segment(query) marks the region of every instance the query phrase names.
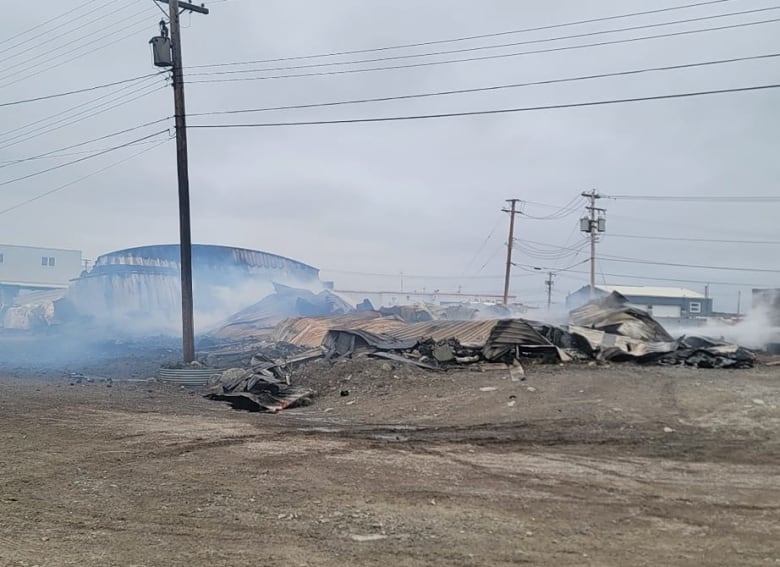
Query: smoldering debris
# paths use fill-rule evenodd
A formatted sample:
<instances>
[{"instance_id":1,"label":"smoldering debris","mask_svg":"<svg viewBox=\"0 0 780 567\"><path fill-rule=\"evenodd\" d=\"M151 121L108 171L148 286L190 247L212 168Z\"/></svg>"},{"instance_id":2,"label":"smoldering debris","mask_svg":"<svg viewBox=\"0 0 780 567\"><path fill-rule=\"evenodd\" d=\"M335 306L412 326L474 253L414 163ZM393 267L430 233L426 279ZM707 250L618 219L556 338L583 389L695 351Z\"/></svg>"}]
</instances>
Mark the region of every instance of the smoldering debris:
<instances>
[{"instance_id":1,"label":"smoldering debris","mask_svg":"<svg viewBox=\"0 0 780 567\"><path fill-rule=\"evenodd\" d=\"M208 385L208 398L228 402L236 409L243 409L251 411L263 411L275 413L283 409L311 404L313 393L310 389L290 384L290 378L295 365L322 357L323 353L319 348L313 351L303 351L294 356L284 359L274 359L259 353L252 357L249 368L231 368L213 376Z\"/></svg>"},{"instance_id":2,"label":"smoldering debris","mask_svg":"<svg viewBox=\"0 0 780 567\"><path fill-rule=\"evenodd\" d=\"M749 368L755 364L756 355L741 346L703 337L685 336L674 340L649 314L628 305L624 297L614 293L601 301L589 304L572 312L569 325L559 326L516 318L460 321L434 319L412 322L421 318L420 311L382 313L371 311L337 315L286 319L278 324L271 335L279 340L255 344L255 353L244 366L230 369L213 378L208 395L213 399L229 401L236 408L273 412L309 402L314 392L294 385L296 366L318 358L333 362L349 358L368 357L433 371L445 371L455 368L502 365L521 380L524 375L523 365L552 363L561 364L581 362L634 362L640 364L675 365L702 368ZM223 360L245 360L251 349L244 348L235 353L211 353Z\"/></svg>"},{"instance_id":3,"label":"smoldering debris","mask_svg":"<svg viewBox=\"0 0 780 567\"><path fill-rule=\"evenodd\" d=\"M685 336L675 340L646 312L629 306L626 298L616 292L599 301L591 303L571 311L568 332L587 340L596 359L619 362L628 360L643 364L680 365L701 368L749 368L755 364L755 354L740 346L704 337Z\"/></svg>"}]
</instances>

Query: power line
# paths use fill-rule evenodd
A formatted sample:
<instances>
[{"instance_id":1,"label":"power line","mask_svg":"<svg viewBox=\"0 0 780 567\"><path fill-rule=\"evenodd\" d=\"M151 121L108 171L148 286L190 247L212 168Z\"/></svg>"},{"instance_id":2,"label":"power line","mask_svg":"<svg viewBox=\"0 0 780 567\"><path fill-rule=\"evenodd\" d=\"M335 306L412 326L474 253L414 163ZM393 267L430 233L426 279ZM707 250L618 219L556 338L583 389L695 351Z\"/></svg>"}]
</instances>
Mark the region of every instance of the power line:
<instances>
[{"instance_id":1,"label":"power line","mask_svg":"<svg viewBox=\"0 0 780 567\"><path fill-rule=\"evenodd\" d=\"M591 37L608 34L640 30L717 19L739 15L745 15L776 10L780 9L780 5L768 7L678 20L666 22L659 22L605 30L601 30L548 38L544 38L482 46L468 47L422 53L397 55L348 61L339 61L322 63L254 69L245 69L226 71L216 71L200 73L192 73L188 76L220 75L243 74L256 72L279 71L340 66L403 60L434 56L473 52L491 49L500 49L525 45L530 45Z\"/></svg>"},{"instance_id":2,"label":"power line","mask_svg":"<svg viewBox=\"0 0 780 567\"><path fill-rule=\"evenodd\" d=\"M402 276L406 279L456 280L468 280L475 279L479 280L484 279L503 279L505 275L436 275L438 274L423 275L407 274L405 271ZM335 274L352 275L371 277L377 277L398 278L399 274L352 271L333 269L322 268L321 271L335 273ZM522 275L514 275L511 277L531 277Z\"/></svg>"},{"instance_id":3,"label":"power line","mask_svg":"<svg viewBox=\"0 0 780 567\"><path fill-rule=\"evenodd\" d=\"M580 49L613 45L656 39L683 36L699 33L732 29L778 22L780 18L769 19L694 30L689 30L614 40L609 40L572 46L565 46L516 52L437 61L430 61L400 65L341 70L256 77L243 77L219 79L208 79L187 81L192 84L281 79L303 77L335 75L368 72L425 67L447 64L479 61L508 58L534 54L553 53ZM187 77L220 75L228 72L212 72L188 74ZM244 72L262 72L274 69L268 68ZM288 66L288 71L295 68Z\"/></svg>"},{"instance_id":4,"label":"power line","mask_svg":"<svg viewBox=\"0 0 780 567\"><path fill-rule=\"evenodd\" d=\"M549 215L543 216L533 216L521 211L521 215L532 220L557 220L565 218L577 212L580 206L579 204L582 198L579 194L573 198L564 206Z\"/></svg>"},{"instance_id":5,"label":"power line","mask_svg":"<svg viewBox=\"0 0 780 567\"><path fill-rule=\"evenodd\" d=\"M690 202L733 203L751 203L780 202L780 196L774 195L731 196L721 195L644 195L610 195L605 197L611 199L643 201L667 201Z\"/></svg>"},{"instance_id":6,"label":"power line","mask_svg":"<svg viewBox=\"0 0 780 567\"><path fill-rule=\"evenodd\" d=\"M60 25L50 30L45 31L22 42L6 48L0 51L0 54L13 50L26 43L31 42L41 37L47 36L44 40L35 42L35 44L5 57L6 62L13 59L56 41L101 20L105 19L133 5L131 4L125 4L109 12L91 20L83 22L83 15ZM78 37L58 47L27 60L30 61L82 40L90 36L92 34L86 34ZM74 21L82 22L78 26L69 29L63 33L50 36L51 32ZM105 4L97 9L98 10L103 9ZM18 66L18 64L8 68L9 69ZM8 69L0 69L1 73Z\"/></svg>"},{"instance_id":7,"label":"power line","mask_svg":"<svg viewBox=\"0 0 780 567\"><path fill-rule=\"evenodd\" d=\"M9 160L0 162L0 168L6 167L20 163L31 161L47 159L57 159L74 156L91 154L95 151L102 151L100 150L84 150L76 152L56 153L50 155L36 156L14 160ZM155 139L146 141L134 143L130 143L129 146L137 146L158 143Z\"/></svg>"},{"instance_id":8,"label":"power line","mask_svg":"<svg viewBox=\"0 0 780 567\"><path fill-rule=\"evenodd\" d=\"M464 274L469 271L469 269L482 252L489 241L503 220L500 217L495 224L477 250L471 259L466 265L464 269Z\"/></svg>"},{"instance_id":9,"label":"power line","mask_svg":"<svg viewBox=\"0 0 780 567\"><path fill-rule=\"evenodd\" d=\"M14 163L38 159L44 158L53 154L88 145L95 142L104 140L137 130L169 120L173 117L167 117L122 130L105 135L85 141L74 144L53 150L34 156L17 160Z\"/></svg>"},{"instance_id":10,"label":"power line","mask_svg":"<svg viewBox=\"0 0 780 567\"><path fill-rule=\"evenodd\" d=\"M675 242L684 241L710 243L721 243L741 245L776 245L780 244L780 240L743 240L721 239L692 238L686 237L669 237L659 236L637 235L615 234L610 233L610 238L620 238L637 239L650 240L671 241Z\"/></svg>"},{"instance_id":11,"label":"power line","mask_svg":"<svg viewBox=\"0 0 780 567\"><path fill-rule=\"evenodd\" d=\"M773 273L780 273L780 269L758 268L719 266L711 266L653 261L641 259L610 256L603 255L599 258L605 261L627 263L649 265L653 265L679 267L697 269L719 270L730 271L750 272Z\"/></svg>"},{"instance_id":12,"label":"power line","mask_svg":"<svg viewBox=\"0 0 780 567\"><path fill-rule=\"evenodd\" d=\"M112 97L135 86L132 84L127 84L112 92L84 102L63 110L59 110L53 114L24 125L3 132L3 135L8 135L18 131L27 129L38 124L60 117L64 120L68 118L62 116L77 109L92 105L101 100ZM15 138L7 138L3 141L9 141ZM145 79L142 83L149 83ZM142 88L148 88L148 84ZM18 137L25 136L23 134ZM46 126L41 127L46 129Z\"/></svg>"},{"instance_id":13,"label":"power line","mask_svg":"<svg viewBox=\"0 0 780 567\"><path fill-rule=\"evenodd\" d=\"M585 260L577 262L576 263L564 268L554 269L556 268L542 267L525 264L513 264L516 266L521 268L528 272L535 273L539 273L543 271L549 271L556 275L560 272L572 271L571 268L581 265L590 261L586 258Z\"/></svg>"},{"instance_id":14,"label":"power line","mask_svg":"<svg viewBox=\"0 0 780 567\"><path fill-rule=\"evenodd\" d=\"M763 283L729 282L709 280L701 280L670 278L663 278L647 276L640 276L625 274L616 274L602 271L602 275L618 278L624 278L638 280L642 280L662 282L689 283L694 283L701 284L738 286L749 287L771 287L771 284ZM574 274L588 275L589 272L583 272L576 270L562 269L558 271ZM527 267L536 269L535 265L523 264ZM538 268L538 271L551 269L549 268Z\"/></svg>"},{"instance_id":15,"label":"power line","mask_svg":"<svg viewBox=\"0 0 780 567\"><path fill-rule=\"evenodd\" d=\"M26 80L68 63L109 47L136 35L140 31L148 26L146 19L137 21L135 25L129 25L121 29L104 36L97 38L93 38L91 42L82 46L79 46L67 52L51 58L47 61L43 61L36 64L33 68L43 65L50 61L53 61L69 53L73 53L87 47L86 51L77 54L67 59L60 61L17 79L0 85L0 88L4 88ZM4 77L0 77L0 81L22 74L29 69L25 68ZM126 30L127 29L133 29L134 31L119 37L113 37L116 33ZM114 38L109 41L101 41L95 45L98 40L111 37Z\"/></svg>"},{"instance_id":16,"label":"power line","mask_svg":"<svg viewBox=\"0 0 780 567\"><path fill-rule=\"evenodd\" d=\"M129 161L140 155L153 150L169 141L170 140L163 140L158 144L131 155L97 170L91 173L41 194L23 201L5 209L0 210L0 215L6 214L12 211L65 189L105 171L112 168Z\"/></svg>"},{"instance_id":17,"label":"power line","mask_svg":"<svg viewBox=\"0 0 780 567\"><path fill-rule=\"evenodd\" d=\"M0 187L2 187L24 180L79 163L89 160L126 147L130 144L146 140L163 133L167 133L167 130L162 130L157 132L120 145L115 146L96 152L84 157L54 166L22 176L5 181L0 182Z\"/></svg>"},{"instance_id":18,"label":"power line","mask_svg":"<svg viewBox=\"0 0 780 567\"><path fill-rule=\"evenodd\" d=\"M43 22L0 41L0 45L2 45L17 38L30 33L35 30L45 26L59 19L77 11L84 7L97 2L97 0L87 0L87 1L63 13ZM57 29L69 23L74 20L70 20L52 29Z\"/></svg>"},{"instance_id":19,"label":"power line","mask_svg":"<svg viewBox=\"0 0 780 567\"><path fill-rule=\"evenodd\" d=\"M110 34L95 38L93 33L79 36L64 43L6 67L0 68L0 76L13 69L20 67L28 67L29 63L56 52L60 51L64 48L87 39L92 43L115 33ZM6 58L6 60L13 59L70 34L71 33L113 15L116 11L120 11L132 5L126 4L117 8L115 12L110 12L92 20L90 20L62 34L53 36L26 49L20 51ZM125 23L125 20L120 20L103 28L103 30ZM129 16L131 18L145 13L148 10L146 8ZM71 50L55 57L56 58L72 52ZM13 75L5 75L0 80L3 80ZM83 45L76 48L76 50L84 47ZM122 31L127 28L123 28L116 31ZM41 34L45 36L48 32ZM45 61L37 64L45 63Z\"/></svg>"},{"instance_id":20,"label":"power line","mask_svg":"<svg viewBox=\"0 0 780 567\"><path fill-rule=\"evenodd\" d=\"M527 256L538 259L549 260L563 260L568 258L575 257L582 253L589 243L586 241L576 248L571 248L548 245L551 249L546 249L527 244L531 241L515 241L520 250L524 252Z\"/></svg>"},{"instance_id":21,"label":"power line","mask_svg":"<svg viewBox=\"0 0 780 567\"><path fill-rule=\"evenodd\" d=\"M47 126L43 130L32 133L21 139L0 145L0 149L4 149L8 147L22 143L43 135L50 133L94 117L117 108L136 101L166 88L164 85L150 89L140 93L133 97L122 100L120 99L114 104L93 112L90 114L79 113L66 118L64 123L57 124L63 121L58 121ZM85 112L93 111L95 109L88 109ZM133 93L127 93L128 95ZM104 106L103 104L98 106Z\"/></svg>"},{"instance_id":22,"label":"power line","mask_svg":"<svg viewBox=\"0 0 780 567\"><path fill-rule=\"evenodd\" d=\"M317 103L243 109L206 112L198 113L188 113L190 117L219 115L225 115L285 110L301 109L380 102L473 93L531 86L535 86L622 76L652 72L659 72L731 63L780 57L780 53L772 53L743 57L673 65L652 67L614 72L569 77L482 87L382 97L355 99ZM524 203L535 204L532 200Z\"/></svg>"},{"instance_id":23,"label":"power line","mask_svg":"<svg viewBox=\"0 0 780 567\"><path fill-rule=\"evenodd\" d=\"M210 64L193 66L189 68L204 68L269 63L287 61L312 59L346 55L377 52L450 43L540 31L627 18L631 17L649 15L708 5L720 4L733 0L712 0L658 9L580 20L534 27L445 39L378 47L372 48L330 52L310 55L292 56L278 58L239 62Z\"/></svg>"},{"instance_id":24,"label":"power line","mask_svg":"<svg viewBox=\"0 0 780 567\"><path fill-rule=\"evenodd\" d=\"M419 115L376 117L335 120L272 122L262 123L214 124L190 125L189 128L255 128L301 126L346 124L403 121L501 114L575 108L600 106L638 102L676 99L712 95L758 91L779 88L780 84L767 84L733 88L649 96L602 100L560 104L473 111Z\"/></svg>"},{"instance_id":25,"label":"power line","mask_svg":"<svg viewBox=\"0 0 780 567\"><path fill-rule=\"evenodd\" d=\"M482 270L492 261L494 260L498 253L502 251L505 246L501 245L496 247L494 251L485 261L480 267L477 271L477 274L481 274ZM503 275L499 277L504 277Z\"/></svg>"},{"instance_id":26,"label":"power line","mask_svg":"<svg viewBox=\"0 0 780 567\"><path fill-rule=\"evenodd\" d=\"M152 0L152 1L155 6L155 7L159 9L163 15L163 17L167 19L168 17L168 13L160 6L156 0Z\"/></svg>"},{"instance_id":27,"label":"power line","mask_svg":"<svg viewBox=\"0 0 780 567\"><path fill-rule=\"evenodd\" d=\"M167 72L163 71L139 76L131 78L74 90L37 97L2 103L0 103L0 107L4 107L30 103L84 93L132 82L147 78L164 74Z\"/></svg>"}]
</instances>

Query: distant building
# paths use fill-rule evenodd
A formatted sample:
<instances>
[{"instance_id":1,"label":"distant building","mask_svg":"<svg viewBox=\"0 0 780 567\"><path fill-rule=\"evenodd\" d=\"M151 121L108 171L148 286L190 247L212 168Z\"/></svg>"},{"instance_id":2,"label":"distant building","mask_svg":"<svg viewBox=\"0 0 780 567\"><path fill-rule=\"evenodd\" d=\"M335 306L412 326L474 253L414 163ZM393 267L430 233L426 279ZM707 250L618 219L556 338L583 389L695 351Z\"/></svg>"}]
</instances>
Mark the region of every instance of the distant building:
<instances>
[{"instance_id":1,"label":"distant building","mask_svg":"<svg viewBox=\"0 0 780 567\"><path fill-rule=\"evenodd\" d=\"M713 300L698 292L686 288L670 287L597 285L594 292L596 298L604 297L615 291L626 297L631 305L644 310L651 314L655 319L680 321L702 319L713 315ZM588 302L591 297L590 286L585 286L566 297L567 308L575 308Z\"/></svg>"},{"instance_id":2,"label":"distant building","mask_svg":"<svg viewBox=\"0 0 780 567\"><path fill-rule=\"evenodd\" d=\"M82 251L51 248L45 248L0 244L0 304L10 304L21 291L41 291L67 288L71 280L79 276L82 269Z\"/></svg>"},{"instance_id":3,"label":"distant building","mask_svg":"<svg viewBox=\"0 0 780 567\"><path fill-rule=\"evenodd\" d=\"M181 327L180 247L175 244L162 244L125 249L101 255L90 270L77 279L69 289L67 299L79 314L96 320L151 331L167 332ZM262 251L215 245L192 244L193 289L196 323L202 326L209 322L220 321L229 315L254 303L274 290L274 284L322 290L318 269L295 260Z\"/></svg>"}]
</instances>

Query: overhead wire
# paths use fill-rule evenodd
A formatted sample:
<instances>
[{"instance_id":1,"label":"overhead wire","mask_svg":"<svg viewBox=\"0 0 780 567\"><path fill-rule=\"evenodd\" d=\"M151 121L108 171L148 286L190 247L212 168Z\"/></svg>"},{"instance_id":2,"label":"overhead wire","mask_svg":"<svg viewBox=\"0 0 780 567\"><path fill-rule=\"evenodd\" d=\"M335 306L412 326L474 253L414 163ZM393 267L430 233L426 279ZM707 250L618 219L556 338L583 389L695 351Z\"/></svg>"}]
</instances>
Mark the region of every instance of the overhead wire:
<instances>
[{"instance_id":1,"label":"overhead wire","mask_svg":"<svg viewBox=\"0 0 780 567\"><path fill-rule=\"evenodd\" d=\"M17 160L13 160L14 163L39 159L58 153L79 147L81 147L118 136L170 120L172 116L167 117L144 123L139 125L114 132L84 141L73 144L33 156L28 157Z\"/></svg>"},{"instance_id":2,"label":"overhead wire","mask_svg":"<svg viewBox=\"0 0 780 567\"><path fill-rule=\"evenodd\" d=\"M707 243L718 243L740 245L776 245L780 244L780 240L748 240L718 239L697 238L687 237L672 237L649 235L638 235L616 234L610 233L610 238L620 238L650 240L669 241L676 242L683 241Z\"/></svg>"},{"instance_id":3,"label":"overhead wire","mask_svg":"<svg viewBox=\"0 0 780 567\"><path fill-rule=\"evenodd\" d=\"M549 38L543 38L520 41L491 45L485 45L430 52L387 56L349 61L337 61L300 65L264 68L260 69L246 69L189 73L189 76L204 76L242 74L260 72L293 70L314 68L331 67L413 59L424 57L476 52L491 49L501 49L513 47L592 37L601 35L648 29L723 18L728 17L766 12L780 9L780 5L733 12L664 22L660 22L603 30L592 31Z\"/></svg>"},{"instance_id":4,"label":"overhead wire","mask_svg":"<svg viewBox=\"0 0 780 567\"><path fill-rule=\"evenodd\" d=\"M0 77L0 88L5 88L39 75L53 69L86 56L91 55L136 35L140 31L149 25L144 18L135 22L107 35L94 38L93 40L86 44L62 53L45 61L40 62L29 68L25 68L5 76ZM44 67L32 73L24 74L27 71L32 70L39 66L56 60L68 54L77 52L87 47L86 51L76 54L71 57ZM115 38L116 33L130 29L134 30L129 33ZM19 75L25 75L20 78L7 82L2 82ZM99 41L99 40L110 38L108 41Z\"/></svg>"},{"instance_id":5,"label":"overhead wire","mask_svg":"<svg viewBox=\"0 0 780 567\"><path fill-rule=\"evenodd\" d=\"M721 203L757 203L780 202L780 196L776 195L749 195L741 196L737 195L733 196L723 195L605 195L604 198L624 200L647 201L657 201L696 202Z\"/></svg>"},{"instance_id":6,"label":"overhead wire","mask_svg":"<svg viewBox=\"0 0 780 567\"><path fill-rule=\"evenodd\" d=\"M486 115L498 115L502 114L600 106L640 102L668 100L714 95L740 93L768 90L780 87L780 83L769 84L678 93L638 97L633 97L557 104L457 112L395 116L355 118L351 119L298 121L254 123L202 124L188 125L193 129L260 128L349 124L421 120Z\"/></svg>"},{"instance_id":7,"label":"overhead wire","mask_svg":"<svg viewBox=\"0 0 780 567\"><path fill-rule=\"evenodd\" d=\"M403 100L492 91L507 89L546 85L586 80L590 80L647 73L669 71L708 66L774 58L780 57L780 52L757 55L681 64L641 68L614 72L593 74L533 81L496 85L481 87L391 96L344 100L315 103L217 111L188 113L190 117L226 115L313 108ZM532 201L523 201L530 204L536 204Z\"/></svg>"},{"instance_id":8,"label":"overhead wire","mask_svg":"<svg viewBox=\"0 0 780 567\"><path fill-rule=\"evenodd\" d=\"M101 168L91 173L38 195L27 199L7 208L0 210L0 215L6 214L12 211L66 189L78 183L131 160L145 153L149 152L170 141L169 139L161 142L151 147L142 150L115 162Z\"/></svg>"},{"instance_id":9,"label":"overhead wire","mask_svg":"<svg viewBox=\"0 0 780 567\"><path fill-rule=\"evenodd\" d=\"M58 159L68 157L91 154L95 151L101 151L99 150L82 150L76 152L54 153L50 155L37 156L33 156L16 160L12 160L0 161L0 169L14 164L32 161L50 159ZM148 140L145 141L127 144L130 146L137 146L153 144L159 142L156 140Z\"/></svg>"},{"instance_id":10,"label":"overhead wire","mask_svg":"<svg viewBox=\"0 0 780 567\"><path fill-rule=\"evenodd\" d=\"M157 1L158 0L151 0L153 3L160 11L163 15L165 18L169 17L169 14L161 7Z\"/></svg>"},{"instance_id":11,"label":"overhead wire","mask_svg":"<svg viewBox=\"0 0 780 567\"><path fill-rule=\"evenodd\" d=\"M599 260L603 261L650 265L668 266L695 269L720 270L729 271L751 272L772 273L776 273L780 274L780 269L725 266L703 265L655 261L636 258L631 258L599 254Z\"/></svg>"},{"instance_id":12,"label":"overhead wire","mask_svg":"<svg viewBox=\"0 0 780 567\"><path fill-rule=\"evenodd\" d=\"M160 72L151 73L130 78L73 90L30 98L17 100L8 102L0 102L0 107L5 107L18 105L80 94L132 82L135 82L150 77L166 74L168 71L158 71Z\"/></svg>"},{"instance_id":13,"label":"overhead wire","mask_svg":"<svg viewBox=\"0 0 780 567\"><path fill-rule=\"evenodd\" d=\"M404 273L403 274L404 279L419 279L442 280L469 280L474 279L476 280L503 279L505 274L497 275L449 275L433 274L425 275ZM367 272L343 270L330 268L322 268L321 271L326 272L330 272L336 274L353 275L371 277L398 278L399 273L387 273ZM524 277L523 275L519 275L513 274L513 277Z\"/></svg>"},{"instance_id":14,"label":"overhead wire","mask_svg":"<svg viewBox=\"0 0 780 567\"><path fill-rule=\"evenodd\" d=\"M485 267L492 261L493 261L500 251L502 251L505 245L502 245L495 248L494 252L490 255L480 267L477 271L477 275L481 274Z\"/></svg>"},{"instance_id":15,"label":"overhead wire","mask_svg":"<svg viewBox=\"0 0 780 567\"><path fill-rule=\"evenodd\" d=\"M649 276L644 276L612 273L604 271L604 275L614 277L652 281L686 283L690 283L731 286L756 287L771 287L771 285L766 283L728 282L715 280L702 280L674 278L665 278ZM586 275L590 272L571 270L560 270L560 272Z\"/></svg>"},{"instance_id":16,"label":"overhead wire","mask_svg":"<svg viewBox=\"0 0 780 567\"><path fill-rule=\"evenodd\" d=\"M19 32L0 41L0 46L17 38L28 34L47 25L73 13L91 4L96 4L99 0L88 0L74 7L67 11L51 18L50 19ZM53 30L68 24L83 16L79 16L71 20L66 21L44 33L47 33ZM32 40L28 39L21 43L25 43ZM33 39L41 36L35 36ZM0 51L1 54L4 51Z\"/></svg>"},{"instance_id":17,"label":"overhead wire","mask_svg":"<svg viewBox=\"0 0 780 567\"><path fill-rule=\"evenodd\" d=\"M125 85L114 91L81 103L63 110L59 110L53 114L23 125L4 131L2 134L5 139L0 141L0 143L13 139L4 137L8 135L31 127L50 120L54 118L60 118L64 120L68 118L64 116L72 111L86 106L90 106L99 101L113 97L118 94L136 86L133 83ZM142 84L147 83L144 88L149 86L148 83L151 82L147 79L140 82ZM149 78L155 78L154 74Z\"/></svg>"},{"instance_id":18,"label":"overhead wire","mask_svg":"<svg viewBox=\"0 0 780 567\"><path fill-rule=\"evenodd\" d=\"M135 91L131 93L126 93L123 98L101 104L99 110L92 108L68 117L64 121L58 121L48 125L44 128L19 139L0 143L0 149L4 149L61 129L105 113L144 98L166 88L165 86L158 86L150 85L139 91Z\"/></svg>"},{"instance_id":19,"label":"overhead wire","mask_svg":"<svg viewBox=\"0 0 780 567\"><path fill-rule=\"evenodd\" d=\"M80 25L72 28L63 33L59 34L51 35L52 30L48 30L36 36L27 39L25 42L0 50L0 54L5 53L16 48L20 45L33 41L40 37L47 36L43 41L36 41L34 45L24 49L16 51L4 58L4 63L47 45L78 31L88 27L95 23L112 16L132 6L129 2L118 7L114 7L111 11L96 18L86 21L81 17L73 21L81 21ZM48 51L25 61L30 61L68 46L90 37L92 34L85 34L71 40ZM6 68L0 68L0 73L23 64L24 62ZM98 9L106 7L105 4Z\"/></svg>"},{"instance_id":20,"label":"overhead wire","mask_svg":"<svg viewBox=\"0 0 780 567\"><path fill-rule=\"evenodd\" d=\"M146 140L164 133L168 132L167 128L154 133L131 141L95 152L87 156L83 157L28 174L4 181L0 181L0 187L4 187L20 181L26 180L41 175L89 160L126 147L130 144Z\"/></svg>"},{"instance_id":21,"label":"overhead wire","mask_svg":"<svg viewBox=\"0 0 780 567\"><path fill-rule=\"evenodd\" d=\"M449 64L509 58L535 54L552 53L581 49L614 45L657 39L684 36L692 34L726 30L772 23L780 22L780 18L773 18L764 20L693 30L689 30L629 38L602 41L570 46L563 46L501 54L497 54L436 61L429 61L400 65L372 67L331 71L321 71L310 73L297 73L280 75L253 77L241 77L187 80L188 84L220 83L242 81L271 80L306 77L336 75L391 70L417 68ZM194 77L218 75L225 72L197 73L189 73L185 72L185 80ZM263 72L273 69L259 69L252 72ZM290 66L287 70L294 69Z\"/></svg>"},{"instance_id":22,"label":"overhead wire","mask_svg":"<svg viewBox=\"0 0 780 567\"><path fill-rule=\"evenodd\" d=\"M698 7L726 3L734 0L711 0L643 11L638 11L608 16L578 20L554 24L466 36L437 40L433 40L372 48L357 49L296 56L249 61L209 64L190 66L190 68L205 68L279 62L311 59L385 51L451 43L541 31L608 21L632 17L650 15Z\"/></svg>"},{"instance_id":23,"label":"overhead wire","mask_svg":"<svg viewBox=\"0 0 780 567\"><path fill-rule=\"evenodd\" d=\"M473 263L482 252L489 241L501 223L502 219L500 217L495 224L481 244L464 269L464 275L469 269Z\"/></svg>"},{"instance_id":24,"label":"overhead wire","mask_svg":"<svg viewBox=\"0 0 780 567\"><path fill-rule=\"evenodd\" d=\"M577 195L559 209L549 215L541 216L536 216L530 215L522 211L520 213L523 217L535 220L556 220L565 218L582 209L580 204L584 199L581 195Z\"/></svg>"}]
</instances>

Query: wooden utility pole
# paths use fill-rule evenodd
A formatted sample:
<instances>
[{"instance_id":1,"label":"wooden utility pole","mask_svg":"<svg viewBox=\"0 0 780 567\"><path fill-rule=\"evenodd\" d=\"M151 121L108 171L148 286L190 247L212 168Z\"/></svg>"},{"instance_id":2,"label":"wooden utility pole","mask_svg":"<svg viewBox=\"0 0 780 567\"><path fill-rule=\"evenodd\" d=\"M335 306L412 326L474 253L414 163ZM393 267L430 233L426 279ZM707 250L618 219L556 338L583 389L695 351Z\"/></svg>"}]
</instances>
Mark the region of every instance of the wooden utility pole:
<instances>
[{"instance_id":1,"label":"wooden utility pole","mask_svg":"<svg viewBox=\"0 0 780 567\"><path fill-rule=\"evenodd\" d=\"M584 192L580 194L590 200L589 204L586 208L589 215L581 220L581 231L589 233L590 245L590 299L595 298L596 266L596 246L598 233L605 232L605 209L596 207L596 201L602 197L595 189L589 192Z\"/></svg>"},{"instance_id":2,"label":"wooden utility pole","mask_svg":"<svg viewBox=\"0 0 780 567\"><path fill-rule=\"evenodd\" d=\"M511 209L502 209L502 211L510 214L509 233L507 247L507 256L503 298L503 304L507 306L508 302L511 270L514 233L514 225L515 217L517 213L516 206L520 199L508 199L507 202L511 204Z\"/></svg>"},{"instance_id":3,"label":"wooden utility pole","mask_svg":"<svg viewBox=\"0 0 780 567\"><path fill-rule=\"evenodd\" d=\"M547 311L549 312L551 309L552 290L554 281L553 279L555 274L551 270L548 274L548 278L545 282L547 289Z\"/></svg>"},{"instance_id":4,"label":"wooden utility pole","mask_svg":"<svg viewBox=\"0 0 780 567\"><path fill-rule=\"evenodd\" d=\"M171 39L172 65L176 134L176 144L180 231L180 249L183 349L183 361L190 364L195 358L193 304L192 265L192 250L190 216L190 207L185 104L179 9L206 14L210 13L205 7L175 0L158 0L169 5L169 19Z\"/></svg>"}]
</instances>

